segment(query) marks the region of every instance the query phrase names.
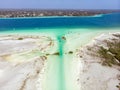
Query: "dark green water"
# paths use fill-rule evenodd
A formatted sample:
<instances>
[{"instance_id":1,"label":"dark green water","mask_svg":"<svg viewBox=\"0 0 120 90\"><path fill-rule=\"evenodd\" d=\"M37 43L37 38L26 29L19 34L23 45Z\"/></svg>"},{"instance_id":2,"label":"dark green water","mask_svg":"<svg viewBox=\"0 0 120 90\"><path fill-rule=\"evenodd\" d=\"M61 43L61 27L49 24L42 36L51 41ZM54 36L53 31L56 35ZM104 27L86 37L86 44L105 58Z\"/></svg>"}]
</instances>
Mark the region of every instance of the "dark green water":
<instances>
[{"instance_id":1,"label":"dark green water","mask_svg":"<svg viewBox=\"0 0 120 90\"><path fill-rule=\"evenodd\" d=\"M59 90L66 90L65 87L65 79L64 75L65 77L64 73L65 75L64 70L64 63L63 59L64 61L63 53L64 55L63 48L65 42L66 41L62 40L62 36L58 36L57 39L58 39L59 47L59 54L60 52L59 58L60 56L59 65L59 71L60 69L59 76L59 81L60 87L59 85Z\"/></svg>"}]
</instances>

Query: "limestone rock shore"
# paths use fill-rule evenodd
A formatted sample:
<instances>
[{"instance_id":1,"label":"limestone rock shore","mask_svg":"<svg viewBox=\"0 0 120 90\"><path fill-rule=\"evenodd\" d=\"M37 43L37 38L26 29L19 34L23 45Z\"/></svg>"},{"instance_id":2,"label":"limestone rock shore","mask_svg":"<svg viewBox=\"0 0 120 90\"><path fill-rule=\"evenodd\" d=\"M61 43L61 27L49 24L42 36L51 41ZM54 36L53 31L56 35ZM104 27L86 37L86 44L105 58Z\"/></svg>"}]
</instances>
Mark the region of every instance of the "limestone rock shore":
<instances>
[{"instance_id":1,"label":"limestone rock shore","mask_svg":"<svg viewBox=\"0 0 120 90\"><path fill-rule=\"evenodd\" d=\"M5 36L0 36L0 90L42 90L41 83L41 81L39 81L41 77L42 71L44 69L44 65L47 58L47 57L42 54L46 52L47 49L48 51L52 44L52 43L51 39L49 37L27 36L22 36L12 35L9 35Z\"/></svg>"},{"instance_id":2,"label":"limestone rock shore","mask_svg":"<svg viewBox=\"0 0 120 90\"><path fill-rule=\"evenodd\" d=\"M120 90L120 34L119 32L117 33L113 33L103 34L97 37L91 42L85 46L81 49L79 50L78 54L79 62L83 64L82 65L79 69L79 76L77 80L78 83L80 87L80 90Z\"/></svg>"}]
</instances>

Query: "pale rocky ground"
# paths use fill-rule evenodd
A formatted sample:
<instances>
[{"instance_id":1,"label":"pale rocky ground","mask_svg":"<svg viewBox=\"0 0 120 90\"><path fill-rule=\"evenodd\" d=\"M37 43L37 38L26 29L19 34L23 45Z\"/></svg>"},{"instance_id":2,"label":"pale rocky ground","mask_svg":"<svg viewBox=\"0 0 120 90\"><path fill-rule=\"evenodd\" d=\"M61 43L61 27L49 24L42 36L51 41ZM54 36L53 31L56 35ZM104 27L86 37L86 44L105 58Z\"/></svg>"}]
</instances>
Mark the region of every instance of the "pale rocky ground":
<instances>
[{"instance_id":1,"label":"pale rocky ground","mask_svg":"<svg viewBox=\"0 0 120 90\"><path fill-rule=\"evenodd\" d=\"M79 73L77 81L79 86L80 86L79 90L120 90L120 33L106 33L108 34L103 34L97 37L91 42L79 50L77 54L78 58L78 63L82 63L77 65L79 65Z\"/></svg>"},{"instance_id":2,"label":"pale rocky ground","mask_svg":"<svg viewBox=\"0 0 120 90\"><path fill-rule=\"evenodd\" d=\"M56 37L43 36L35 35L3 35L1 36L0 37L0 90L58 90L59 86L59 77L58 73L60 69L59 64L59 60L58 43L56 39ZM97 34L101 36L96 37L97 33L90 32L92 33L83 33L71 34L65 35L65 37L66 38L60 39L65 41L63 49L64 50L63 54L63 60L65 83L66 90L115 90L119 90L120 84L120 53L120 33L105 33L101 35L101 33ZM92 42L90 40L94 39ZM112 49L114 48L115 50ZM42 79L45 78L44 80Z\"/></svg>"},{"instance_id":3,"label":"pale rocky ground","mask_svg":"<svg viewBox=\"0 0 120 90\"><path fill-rule=\"evenodd\" d=\"M41 83L40 79L44 70L44 66L47 58L43 53L45 53L53 46L53 42L51 38L50 37L40 36L31 36L7 35L4 35L0 36L0 90L42 90Z\"/></svg>"}]
</instances>

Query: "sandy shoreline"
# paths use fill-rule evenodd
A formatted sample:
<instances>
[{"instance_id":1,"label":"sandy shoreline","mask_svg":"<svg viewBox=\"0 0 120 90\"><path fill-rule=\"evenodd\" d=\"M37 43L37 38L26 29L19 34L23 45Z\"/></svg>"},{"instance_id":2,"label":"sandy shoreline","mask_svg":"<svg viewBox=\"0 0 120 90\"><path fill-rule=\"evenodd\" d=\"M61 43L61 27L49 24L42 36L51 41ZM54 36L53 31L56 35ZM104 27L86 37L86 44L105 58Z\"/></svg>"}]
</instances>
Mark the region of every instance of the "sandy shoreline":
<instances>
[{"instance_id":1,"label":"sandy shoreline","mask_svg":"<svg viewBox=\"0 0 120 90\"><path fill-rule=\"evenodd\" d=\"M44 68L45 60L48 58L44 55L49 52L49 50L53 45L54 42L52 41L50 37L40 36L32 36L12 35L8 35L6 36L0 36L0 71L0 79L1 77L0 85L1 85L0 89L3 90L9 89L10 90L24 90L22 89L29 90L36 90L39 88L35 85L39 84L38 86L42 85L41 84L41 82L36 81L40 78L39 75L43 69ZM40 90L42 90L40 86L39 89ZM37 84L32 84L35 83ZM12 82L11 80L12 78Z\"/></svg>"},{"instance_id":2,"label":"sandy shoreline","mask_svg":"<svg viewBox=\"0 0 120 90\"><path fill-rule=\"evenodd\" d=\"M90 63L89 58L87 55L85 57L87 59L83 60L80 57L80 55L84 57L83 54L87 54L87 52L81 54L80 50L81 51L82 50L84 51L87 45L92 45L91 41L92 43L93 39L97 45L98 44L102 43L102 40L112 38L114 39L115 38L110 35L114 33L117 34L119 34L120 33L119 29L117 30L109 30L104 31L100 30L99 32L99 30L95 32L87 32L89 33L83 32L77 32L76 34L72 34L66 35L66 42L64 48L64 50L67 54L67 52L72 51L73 53L73 55L69 56L70 55L66 56L66 59L64 59L66 71L66 75L65 75L67 82L68 80L67 89L65 90L74 90L72 89L79 90L112 90L118 90L117 86L119 86L119 82L120 82L118 77L120 74L118 69L111 68L102 66L98 62L94 63L94 59L93 58L93 63L94 64ZM108 80L108 87L107 85L102 87L101 84L105 82L104 79L107 83L107 78L115 78L115 80L112 79L110 82ZM94 47L94 46L90 48L93 49ZM118 38L118 42L120 39L120 38ZM87 79L89 79L87 82L86 78ZM90 80L89 77L90 76L91 78ZM103 75L104 77L100 76ZM102 47L104 45L103 43ZM85 61L88 60L88 62ZM69 62L70 60L72 62ZM85 72L85 73L83 72L84 70ZM102 78L103 80L103 81L101 80ZM95 56L90 56L93 57ZM108 74L106 73L109 72ZM71 79L69 78L72 77ZM100 80L101 82L98 81ZM99 42L100 40L101 42ZM78 54L79 52L79 56ZM88 70L88 74L87 72ZM69 66L68 64L69 63ZM107 77L108 76L110 77ZM95 78L97 79L94 79Z\"/></svg>"},{"instance_id":3,"label":"sandy shoreline","mask_svg":"<svg viewBox=\"0 0 120 90\"><path fill-rule=\"evenodd\" d=\"M0 85L0 89L3 90L7 89L12 90L60 90L59 84L60 64L59 59L60 61L59 54L54 54L59 51L59 47L58 45L59 43L55 34L40 34L32 33L27 35L27 33L23 35L22 33L20 34L16 33L10 34L9 33L3 34L0 35L0 79L1 77ZM81 55L80 50L85 50L87 44L93 45L91 43L92 40L98 40L94 37L98 37L100 35L104 34L109 36L109 33L117 32L116 33L120 31L120 29L112 30L100 30L92 32L89 29L86 33L83 29L83 31L76 30L76 32L71 33L61 34L61 40L64 41L63 52L62 64L64 65L64 78L63 82L65 82L65 90L96 90L96 86L98 90L118 90L118 88L112 88L112 87L111 83L115 81L114 80L110 81L109 85L108 86L109 88L98 86L95 84L99 84L101 85L105 78L110 78L119 73L117 70L106 67L104 67L97 63L93 63L89 62L89 61L90 56L85 56L85 60L80 58L79 56ZM99 37L98 41L103 39L107 37L106 36L104 37ZM88 80L88 76L92 77L89 79L85 85L84 80L86 83L86 77ZM98 77L103 79L103 81L99 82L99 81ZM117 85L118 81L116 80L113 86ZM84 73L82 71L86 70L86 68L88 72ZM106 72L110 70L111 70L111 73L106 74L108 73ZM96 68L101 71L96 71ZM102 73L104 77L101 76L101 72ZM14 79L13 80L12 82L10 78ZM10 73L10 76L6 75ZM37 83L35 84L33 86L33 83ZM83 53L86 54L87 52ZM88 61L86 64L87 59ZM65 38L62 37L64 36ZM94 78L95 75L95 80ZM110 77L105 77L108 76Z\"/></svg>"}]
</instances>

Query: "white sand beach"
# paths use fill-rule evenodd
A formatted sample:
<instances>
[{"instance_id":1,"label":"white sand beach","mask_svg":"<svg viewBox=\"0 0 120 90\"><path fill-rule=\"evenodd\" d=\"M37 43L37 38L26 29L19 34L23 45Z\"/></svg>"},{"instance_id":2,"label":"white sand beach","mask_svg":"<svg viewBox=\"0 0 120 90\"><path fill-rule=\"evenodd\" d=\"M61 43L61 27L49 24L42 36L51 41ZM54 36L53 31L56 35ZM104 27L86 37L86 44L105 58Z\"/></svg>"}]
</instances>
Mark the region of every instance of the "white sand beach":
<instances>
[{"instance_id":1,"label":"white sand beach","mask_svg":"<svg viewBox=\"0 0 120 90\"><path fill-rule=\"evenodd\" d=\"M104 58L99 56L100 55L96 52L100 49L97 47L102 46L107 49L109 48L104 41L107 40L112 42L116 39L119 43L120 37L118 37L120 34L118 29L114 30L112 29L108 31L106 30L100 30L92 32L91 31L93 30L87 30L87 32L78 30L75 30L76 32L69 33L69 32L60 37L62 41L58 41L56 35L42 34L41 35L37 34L15 34L17 33L11 34L1 34L0 37L0 90L119 90L119 85L120 67L117 65L112 65L112 67L108 66L102 65L102 61L105 60ZM64 46L62 46L62 54L61 56L60 48L59 44ZM60 43L64 42L65 43L61 44Z\"/></svg>"},{"instance_id":2,"label":"white sand beach","mask_svg":"<svg viewBox=\"0 0 120 90\"><path fill-rule=\"evenodd\" d=\"M42 83L41 82L43 81L39 81L41 77L42 72L44 71L45 63L47 59L47 58L45 55L50 48L52 48L53 44L53 42L50 37L40 36L33 36L11 35L5 35L0 36L0 90L43 90L41 86Z\"/></svg>"},{"instance_id":3,"label":"white sand beach","mask_svg":"<svg viewBox=\"0 0 120 90\"><path fill-rule=\"evenodd\" d=\"M95 38L94 40L83 47L78 51L78 56L79 60L78 63L82 63L82 65L80 64L78 64L79 68L78 78L77 81L80 88L79 90L119 90L120 88L120 57L119 59L120 52L119 54L120 46L120 32L116 33L104 33L101 35ZM114 53L115 52L117 53Z\"/></svg>"},{"instance_id":4,"label":"white sand beach","mask_svg":"<svg viewBox=\"0 0 120 90\"><path fill-rule=\"evenodd\" d=\"M101 84L98 87L99 81L99 80L103 79L103 80L108 77L107 76L103 78L101 75L109 75L110 73L110 77L116 77L111 75L115 75L118 76L120 75L119 70L115 70L115 68L112 72L112 68L106 67L99 64L99 67L97 67L98 63L94 63L94 65L96 66L91 66L92 65L92 63L89 63L89 58L89 57L92 57L96 59L93 59L93 61L94 62L94 60L97 61L96 57L92 56L93 55L89 56L88 58L87 54L86 57L83 61L80 56L84 56L83 55L88 53L86 52L84 53L83 51L81 54L81 50L84 51L86 51L87 45L92 45L92 44L94 40L94 43L102 46L103 45L104 47L104 44L101 44L102 42L101 40L107 39L110 38L112 39L113 38L111 34L117 32L115 33L119 33L119 29L111 29L107 30L103 29L99 30L99 29L95 31L93 33L92 30L88 30L82 31L76 30L76 32L74 33L69 33L65 35L66 39L66 42L64 46L64 53L65 51L64 59L65 76L67 84L66 85L66 90L98 90L118 90L117 86L119 86L119 82L120 82L117 78L117 83L115 80L115 85L112 85L113 88L109 89L107 89L111 87L106 88L104 87L102 88ZM87 82L86 79L87 79L87 75L92 77L90 81ZM89 73L83 73L84 69L89 71L87 72ZM89 49L93 50L95 46L93 46ZM98 81L95 80L97 79L92 78L95 76L95 74ZM96 39L97 37L101 37L97 40ZM109 69L110 70L108 74L105 73L108 72ZM86 82L87 83L83 85L84 82ZM118 38L118 42L120 39L120 38ZM99 77L99 73L100 75L102 77ZM95 50L94 53L97 53ZM89 65L92 68L90 69ZM108 70L105 68L109 68ZM94 70L98 70L98 72L96 71ZM117 72L116 74L113 72ZM103 34L104 36L104 37L102 36ZM94 85L91 84L93 83ZM100 40L101 42L99 42ZM86 62L87 60L88 62ZM88 63L88 65L86 64ZM100 84L101 82L102 82L101 80ZM70 53L71 52L73 53Z\"/></svg>"}]
</instances>

